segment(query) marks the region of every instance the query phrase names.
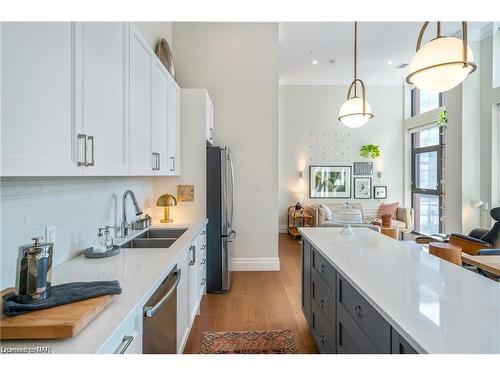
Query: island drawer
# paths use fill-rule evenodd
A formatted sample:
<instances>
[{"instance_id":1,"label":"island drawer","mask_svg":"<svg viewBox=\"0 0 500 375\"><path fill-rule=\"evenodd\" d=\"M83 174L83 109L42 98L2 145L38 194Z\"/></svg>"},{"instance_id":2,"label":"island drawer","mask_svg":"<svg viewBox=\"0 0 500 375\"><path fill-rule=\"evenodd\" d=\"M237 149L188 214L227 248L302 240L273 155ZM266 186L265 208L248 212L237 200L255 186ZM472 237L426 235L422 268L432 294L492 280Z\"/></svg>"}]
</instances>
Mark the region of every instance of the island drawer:
<instances>
[{"instance_id":1,"label":"island drawer","mask_svg":"<svg viewBox=\"0 0 500 375\"><path fill-rule=\"evenodd\" d=\"M319 310L315 303L311 303L311 332L319 349L320 353L329 354L333 354L336 352L335 347L335 340L334 329L335 325L333 321L327 320L323 314Z\"/></svg>"},{"instance_id":2,"label":"island drawer","mask_svg":"<svg viewBox=\"0 0 500 375\"><path fill-rule=\"evenodd\" d=\"M311 295L312 299L316 305L317 309L323 313L329 322L329 323L334 325L335 319L334 311L335 309L335 298L334 291L328 288L325 284L317 274L316 272L312 272L312 282Z\"/></svg>"},{"instance_id":3,"label":"island drawer","mask_svg":"<svg viewBox=\"0 0 500 375\"><path fill-rule=\"evenodd\" d=\"M334 290L335 278L335 270L331 264L315 249L313 247L312 256L312 265L313 269L317 272L326 284L330 289Z\"/></svg>"},{"instance_id":4,"label":"island drawer","mask_svg":"<svg viewBox=\"0 0 500 375\"><path fill-rule=\"evenodd\" d=\"M361 329L380 353L391 353L391 327L387 321L356 291L353 286L348 283L342 276L338 275L337 280L337 307L343 307L345 311Z\"/></svg>"},{"instance_id":5,"label":"island drawer","mask_svg":"<svg viewBox=\"0 0 500 375\"><path fill-rule=\"evenodd\" d=\"M392 333L392 354L418 354L418 353L400 334L393 328L391 329Z\"/></svg>"},{"instance_id":6,"label":"island drawer","mask_svg":"<svg viewBox=\"0 0 500 375\"><path fill-rule=\"evenodd\" d=\"M337 346L336 344L337 353L342 354L376 354L380 352L377 349L351 317L342 306L338 306L337 309Z\"/></svg>"}]
</instances>

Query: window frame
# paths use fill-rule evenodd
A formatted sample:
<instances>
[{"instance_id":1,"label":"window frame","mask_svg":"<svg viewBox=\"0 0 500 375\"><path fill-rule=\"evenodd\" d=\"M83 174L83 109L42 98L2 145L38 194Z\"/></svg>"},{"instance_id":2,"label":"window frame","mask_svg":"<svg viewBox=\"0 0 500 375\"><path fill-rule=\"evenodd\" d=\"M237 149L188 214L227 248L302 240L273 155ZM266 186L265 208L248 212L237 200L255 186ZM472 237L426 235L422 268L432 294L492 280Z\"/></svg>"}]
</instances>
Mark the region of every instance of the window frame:
<instances>
[{"instance_id":1,"label":"window frame","mask_svg":"<svg viewBox=\"0 0 500 375\"><path fill-rule=\"evenodd\" d=\"M443 157L445 145L443 130L439 126L439 143L435 145L420 147L415 147L415 138L418 131L411 133L410 145L411 153L411 165L410 169L411 173L411 202L414 213L415 228L413 232L417 234L421 234L416 227L418 211L416 205L416 194L438 196L439 214L439 233L442 233L444 228L443 217L444 210L443 207L443 191L442 187L443 171ZM429 153L427 152L437 152L437 185L436 189L424 189L416 187L416 169L415 165L417 154ZM411 91L411 112L412 118L420 113L420 90L414 87ZM443 106L443 94L439 93L439 107Z\"/></svg>"}]
</instances>

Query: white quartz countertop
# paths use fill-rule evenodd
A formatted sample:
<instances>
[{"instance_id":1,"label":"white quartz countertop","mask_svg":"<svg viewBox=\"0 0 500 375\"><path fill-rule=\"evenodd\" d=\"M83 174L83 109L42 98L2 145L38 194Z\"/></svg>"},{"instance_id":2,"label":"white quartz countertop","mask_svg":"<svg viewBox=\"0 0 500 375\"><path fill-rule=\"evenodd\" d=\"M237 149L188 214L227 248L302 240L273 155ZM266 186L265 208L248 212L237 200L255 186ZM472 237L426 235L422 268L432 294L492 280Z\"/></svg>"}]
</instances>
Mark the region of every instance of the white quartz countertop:
<instances>
[{"instance_id":1,"label":"white quartz countertop","mask_svg":"<svg viewBox=\"0 0 500 375\"><path fill-rule=\"evenodd\" d=\"M154 224L149 228L188 228L169 248L144 248L121 249L120 254L109 258L89 259L79 256L57 266L53 270L52 281L54 285L70 282L85 281L118 280L122 288L122 294L114 296L109 305L75 337L69 339L49 340L2 340L0 346L7 347L51 347L51 353L96 353L105 342L120 325L124 321L132 314L144 305L175 265L178 257L182 252L200 232L206 223L206 219L191 221L178 221L167 224ZM116 238L115 243L120 244L129 240L148 229L138 231L131 231L127 239Z\"/></svg>"},{"instance_id":2,"label":"white quartz countertop","mask_svg":"<svg viewBox=\"0 0 500 375\"><path fill-rule=\"evenodd\" d=\"M367 300L417 351L431 353L500 353L500 284L475 273L412 247L407 243L395 240L366 228L353 228L354 235L344 235L340 233L341 228L301 228L300 232Z\"/></svg>"}]
</instances>

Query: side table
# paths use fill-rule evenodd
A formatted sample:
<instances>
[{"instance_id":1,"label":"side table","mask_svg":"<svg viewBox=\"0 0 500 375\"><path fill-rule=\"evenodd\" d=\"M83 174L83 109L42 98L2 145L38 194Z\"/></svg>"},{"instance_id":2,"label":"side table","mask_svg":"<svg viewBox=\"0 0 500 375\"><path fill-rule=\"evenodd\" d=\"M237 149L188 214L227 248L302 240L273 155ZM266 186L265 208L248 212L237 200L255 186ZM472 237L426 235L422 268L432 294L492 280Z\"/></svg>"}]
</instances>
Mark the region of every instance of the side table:
<instances>
[{"instance_id":1,"label":"side table","mask_svg":"<svg viewBox=\"0 0 500 375\"><path fill-rule=\"evenodd\" d=\"M299 239L301 236L297 228L297 221L301 221L302 227L309 226L312 219L312 214L307 211L303 209L296 211L294 206L290 206L288 209L288 232L292 237L294 239Z\"/></svg>"}]
</instances>

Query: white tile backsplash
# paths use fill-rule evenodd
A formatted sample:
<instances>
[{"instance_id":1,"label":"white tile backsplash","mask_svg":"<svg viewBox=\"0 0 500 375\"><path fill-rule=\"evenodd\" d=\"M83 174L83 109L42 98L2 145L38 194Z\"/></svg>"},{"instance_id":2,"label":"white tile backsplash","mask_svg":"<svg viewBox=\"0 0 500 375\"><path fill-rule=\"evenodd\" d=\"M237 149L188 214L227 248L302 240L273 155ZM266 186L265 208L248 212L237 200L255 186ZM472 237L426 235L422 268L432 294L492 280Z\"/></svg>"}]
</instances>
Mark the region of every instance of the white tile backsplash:
<instances>
[{"instance_id":1,"label":"white tile backsplash","mask_svg":"<svg viewBox=\"0 0 500 375\"><path fill-rule=\"evenodd\" d=\"M45 236L45 227L56 226L56 242L54 248L54 266L75 256L83 249L92 245L98 228L107 225L119 226L121 221L121 198L126 189L130 189L134 192L143 212L154 215L155 211L154 177L75 177L73 178L0 178L0 187L1 234L0 243L0 289L14 285L16 263L18 247L23 244L30 243L32 236ZM129 219L134 218L132 204L127 200L127 215Z\"/></svg>"}]
</instances>

